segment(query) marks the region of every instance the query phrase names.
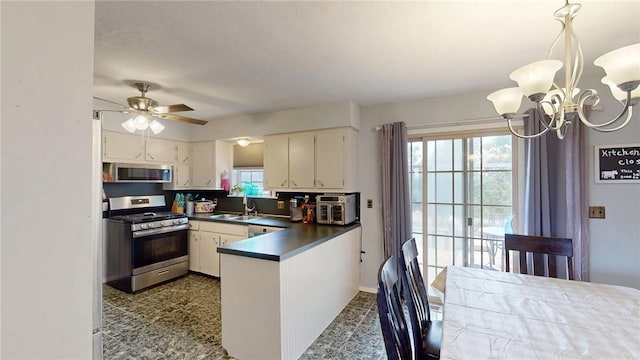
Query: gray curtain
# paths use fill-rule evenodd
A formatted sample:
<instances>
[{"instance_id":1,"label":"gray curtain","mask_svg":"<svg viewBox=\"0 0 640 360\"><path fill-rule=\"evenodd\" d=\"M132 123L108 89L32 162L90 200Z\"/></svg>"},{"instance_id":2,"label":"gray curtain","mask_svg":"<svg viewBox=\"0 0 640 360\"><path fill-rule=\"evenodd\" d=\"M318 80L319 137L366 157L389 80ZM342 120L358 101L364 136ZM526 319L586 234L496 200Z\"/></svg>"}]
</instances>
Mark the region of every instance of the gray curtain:
<instances>
[{"instance_id":1,"label":"gray curtain","mask_svg":"<svg viewBox=\"0 0 640 360\"><path fill-rule=\"evenodd\" d=\"M382 199L384 256L387 258L392 255L399 256L402 243L410 238L412 233L411 224L411 210L408 175L408 158L407 154L408 136L406 126L402 121L383 125L381 129L382 167Z\"/></svg>"},{"instance_id":2,"label":"gray curtain","mask_svg":"<svg viewBox=\"0 0 640 360\"><path fill-rule=\"evenodd\" d=\"M551 131L539 138L525 140L525 210L523 226L524 233L531 235L566 237L573 239L575 274L575 280L589 281L589 239L587 219L588 205L587 179L588 163L587 129L579 120L575 120L570 126L564 139L558 139L555 132ZM540 114L534 109L530 109L524 120L525 134L529 135L541 131ZM584 109L587 116L590 109Z\"/></svg>"}]
</instances>

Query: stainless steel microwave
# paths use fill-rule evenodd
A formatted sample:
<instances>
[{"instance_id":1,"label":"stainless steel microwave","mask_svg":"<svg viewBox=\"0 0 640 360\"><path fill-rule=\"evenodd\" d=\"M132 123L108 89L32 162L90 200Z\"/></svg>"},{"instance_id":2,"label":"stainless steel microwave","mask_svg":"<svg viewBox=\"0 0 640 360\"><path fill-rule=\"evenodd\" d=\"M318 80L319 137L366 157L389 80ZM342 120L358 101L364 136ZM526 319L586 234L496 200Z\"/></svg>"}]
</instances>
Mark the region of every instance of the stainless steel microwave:
<instances>
[{"instance_id":1,"label":"stainless steel microwave","mask_svg":"<svg viewBox=\"0 0 640 360\"><path fill-rule=\"evenodd\" d=\"M139 164L117 163L103 163L103 182L135 182L158 183L172 183L172 168L170 165L160 164Z\"/></svg>"},{"instance_id":2,"label":"stainless steel microwave","mask_svg":"<svg viewBox=\"0 0 640 360\"><path fill-rule=\"evenodd\" d=\"M336 195L328 194L316 196L316 215L317 223L322 224L345 225L352 223L356 220L356 199L355 195L344 195L340 194Z\"/></svg>"}]
</instances>

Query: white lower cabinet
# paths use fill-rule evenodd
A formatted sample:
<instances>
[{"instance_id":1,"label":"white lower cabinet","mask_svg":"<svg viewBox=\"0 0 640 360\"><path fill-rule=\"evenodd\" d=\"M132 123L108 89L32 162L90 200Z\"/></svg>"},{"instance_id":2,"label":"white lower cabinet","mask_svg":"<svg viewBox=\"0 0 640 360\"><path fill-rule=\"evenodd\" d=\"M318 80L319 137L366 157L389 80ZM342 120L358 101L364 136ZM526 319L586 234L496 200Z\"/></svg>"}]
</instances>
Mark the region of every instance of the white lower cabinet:
<instances>
[{"instance_id":1,"label":"white lower cabinet","mask_svg":"<svg viewBox=\"0 0 640 360\"><path fill-rule=\"evenodd\" d=\"M218 247L233 242L248 238L248 226L204 221L190 221L189 242L189 270L213 276L219 277L220 276Z\"/></svg>"}]
</instances>

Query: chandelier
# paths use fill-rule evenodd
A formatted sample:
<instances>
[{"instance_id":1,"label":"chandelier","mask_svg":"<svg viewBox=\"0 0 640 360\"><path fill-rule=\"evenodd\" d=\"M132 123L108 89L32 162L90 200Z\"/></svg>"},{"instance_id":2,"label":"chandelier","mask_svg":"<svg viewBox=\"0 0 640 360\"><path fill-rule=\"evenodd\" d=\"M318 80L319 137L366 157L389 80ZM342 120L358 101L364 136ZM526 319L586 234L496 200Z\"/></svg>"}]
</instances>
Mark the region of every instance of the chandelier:
<instances>
[{"instance_id":1,"label":"chandelier","mask_svg":"<svg viewBox=\"0 0 640 360\"><path fill-rule=\"evenodd\" d=\"M632 118L632 107L640 102L640 43L635 44L617 49L601 56L594 61L595 65L603 68L606 74L602 80L610 89L614 98L623 104L623 108L616 117L603 123L596 124L588 121L583 111L584 104L596 105L600 101L596 90L588 89L580 93L578 86L583 70L583 52L572 25L573 19L582 6L577 3L571 5L567 0L564 6L553 14L562 24L562 28L552 45L546 60L535 62L517 69L510 74L510 78L518 83L518 87L509 88L496 91L487 97L494 105L497 112L507 120L509 130L516 136L523 138L533 138L541 136L551 130L556 131L558 139L563 139L569 126L578 119L588 127L603 132L616 131L626 126ZM512 127L512 120L520 108L523 95L535 103L541 119L541 131L531 135L521 135ZM560 86L554 81L555 73L563 67L563 62L551 59L555 46L564 36L564 86Z\"/></svg>"},{"instance_id":2,"label":"chandelier","mask_svg":"<svg viewBox=\"0 0 640 360\"><path fill-rule=\"evenodd\" d=\"M130 133L134 133L137 129L143 131L149 129L155 134L162 132L166 128L160 122L154 119L150 119L149 116L142 112L138 112L137 115L130 118L122 123L121 126Z\"/></svg>"}]
</instances>

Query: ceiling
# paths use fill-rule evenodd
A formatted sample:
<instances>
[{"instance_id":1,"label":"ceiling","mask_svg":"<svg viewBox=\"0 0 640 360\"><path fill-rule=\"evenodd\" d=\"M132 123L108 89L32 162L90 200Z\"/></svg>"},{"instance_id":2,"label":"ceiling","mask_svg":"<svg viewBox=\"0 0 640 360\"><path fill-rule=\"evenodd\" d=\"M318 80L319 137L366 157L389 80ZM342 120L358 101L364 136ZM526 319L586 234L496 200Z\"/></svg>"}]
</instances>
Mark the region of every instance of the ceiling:
<instances>
[{"instance_id":1,"label":"ceiling","mask_svg":"<svg viewBox=\"0 0 640 360\"><path fill-rule=\"evenodd\" d=\"M361 105L417 99L483 90L490 91L514 85L508 78L511 71L530 62L544 59L561 26L553 17L553 12L564 4L563 0L510 1L475 1L374 2L314 2L96 1L94 96L126 104L126 98L140 94L130 84L141 80L153 84L148 95L163 104L185 103L196 110L182 115L210 120L240 113L267 111L349 100ZM583 6L573 23L585 56L585 76L602 70L592 65L594 58L619 47L640 42L640 1L582 1ZM114 108L110 104L98 101L95 105L97 109ZM553 56L561 59L563 46L559 46Z\"/></svg>"}]
</instances>

